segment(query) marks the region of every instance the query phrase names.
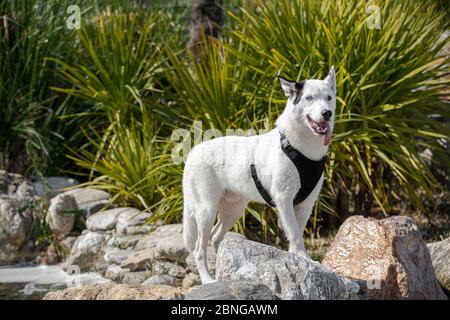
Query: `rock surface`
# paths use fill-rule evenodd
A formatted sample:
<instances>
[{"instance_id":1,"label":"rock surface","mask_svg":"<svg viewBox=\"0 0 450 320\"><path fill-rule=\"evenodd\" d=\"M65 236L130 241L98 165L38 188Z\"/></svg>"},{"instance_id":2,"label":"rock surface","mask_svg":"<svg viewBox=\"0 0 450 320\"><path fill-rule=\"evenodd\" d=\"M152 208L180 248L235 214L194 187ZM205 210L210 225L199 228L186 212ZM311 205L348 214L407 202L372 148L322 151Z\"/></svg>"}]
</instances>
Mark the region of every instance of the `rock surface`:
<instances>
[{"instance_id":1,"label":"rock surface","mask_svg":"<svg viewBox=\"0 0 450 320\"><path fill-rule=\"evenodd\" d=\"M61 177L46 177L38 181L33 184L35 190L38 196L50 198L55 196L64 191L65 188L73 187L79 184L79 182L73 178Z\"/></svg>"},{"instance_id":2,"label":"rock surface","mask_svg":"<svg viewBox=\"0 0 450 320\"><path fill-rule=\"evenodd\" d=\"M433 266L437 277L440 283L446 290L450 292L450 238L445 239L439 242L428 244L428 248L430 252Z\"/></svg>"},{"instance_id":3,"label":"rock surface","mask_svg":"<svg viewBox=\"0 0 450 320\"><path fill-rule=\"evenodd\" d=\"M184 293L181 289L163 285L146 286L134 287L129 285L109 283L103 283L99 284L70 288L45 294L44 300L176 300L183 299Z\"/></svg>"},{"instance_id":4,"label":"rock surface","mask_svg":"<svg viewBox=\"0 0 450 320\"><path fill-rule=\"evenodd\" d=\"M304 258L295 254L280 250L274 247L235 237L226 237L220 245L217 255L216 280L244 280L265 285L278 296L283 299L306 300L329 299L358 299L365 298L358 283L337 275L323 267L318 263Z\"/></svg>"},{"instance_id":5,"label":"rock surface","mask_svg":"<svg viewBox=\"0 0 450 320\"><path fill-rule=\"evenodd\" d=\"M139 211L134 208L130 208L124 207L126 208L117 208L106 210L107 211L98 212L92 215L87 219L86 224L87 229L94 231L105 231L110 230L115 228L118 221L119 215L123 214L127 215L127 212L131 212L138 213Z\"/></svg>"},{"instance_id":6,"label":"rock surface","mask_svg":"<svg viewBox=\"0 0 450 320\"><path fill-rule=\"evenodd\" d=\"M116 227L117 233L119 235L130 235L147 233L151 231L152 226L144 224L151 216L151 214L147 212L142 212L134 208L131 208L125 212L121 213L118 219Z\"/></svg>"},{"instance_id":7,"label":"rock surface","mask_svg":"<svg viewBox=\"0 0 450 320\"><path fill-rule=\"evenodd\" d=\"M75 222L76 214L78 214L79 209L76 201L73 196L61 194L51 199L50 202L46 217L46 221L53 233L62 239L69 234L72 230Z\"/></svg>"},{"instance_id":8,"label":"rock surface","mask_svg":"<svg viewBox=\"0 0 450 320\"><path fill-rule=\"evenodd\" d=\"M23 200L29 202L34 202L36 194L33 185L24 177L18 174L12 173L7 172L3 170L0 170L0 194L2 197L13 198Z\"/></svg>"},{"instance_id":9,"label":"rock surface","mask_svg":"<svg viewBox=\"0 0 450 320\"><path fill-rule=\"evenodd\" d=\"M33 186L27 179L20 175L6 172L0 169L0 265L7 264L11 264L26 259L32 258L34 254L33 249L29 242L32 228L35 217L41 212L36 200L36 196Z\"/></svg>"},{"instance_id":10,"label":"rock surface","mask_svg":"<svg viewBox=\"0 0 450 320\"><path fill-rule=\"evenodd\" d=\"M79 209L84 210L86 217L88 217L93 214L106 207L109 203L111 198L110 194L104 191L100 190L84 188L79 188L71 190L61 193L61 195L69 195L74 197L78 205Z\"/></svg>"},{"instance_id":11,"label":"rock surface","mask_svg":"<svg viewBox=\"0 0 450 320\"><path fill-rule=\"evenodd\" d=\"M347 219L341 227L337 235L322 262L325 267L338 274L346 277L363 280L367 283L367 293L369 299L447 299L437 281L428 250L415 223L411 218L398 216L380 220L367 219L361 216L354 216Z\"/></svg>"},{"instance_id":12,"label":"rock surface","mask_svg":"<svg viewBox=\"0 0 450 320\"><path fill-rule=\"evenodd\" d=\"M194 287L192 289L185 297L185 300L280 300L266 285L248 281L234 281L220 281Z\"/></svg>"},{"instance_id":13,"label":"rock surface","mask_svg":"<svg viewBox=\"0 0 450 320\"><path fill-rule=\"evenodd\" d=\"M32 208L29 207L29 203L23 200L12 198L0 198L0 265L11 264L19 261L29 256L29 251L27 247L28 240L29 240L34 220L33 217L34 213Z\"/></svg>"},{"instance_id":14,"label":"rock surface","mask_svg":"<svg viewBox=\"0 0 450 320\"><path fill-rule=\"evenodd\" d=\"M94 232L86 232L78 238L73 246L70 254L66 261L62 264L62 268L65 270L71 266L77 266L82 272L95 271L100 271L100 265L103 262L104 250L103 244L107 241L108 235L100 233Z\"/></svg>"}]
</instances>

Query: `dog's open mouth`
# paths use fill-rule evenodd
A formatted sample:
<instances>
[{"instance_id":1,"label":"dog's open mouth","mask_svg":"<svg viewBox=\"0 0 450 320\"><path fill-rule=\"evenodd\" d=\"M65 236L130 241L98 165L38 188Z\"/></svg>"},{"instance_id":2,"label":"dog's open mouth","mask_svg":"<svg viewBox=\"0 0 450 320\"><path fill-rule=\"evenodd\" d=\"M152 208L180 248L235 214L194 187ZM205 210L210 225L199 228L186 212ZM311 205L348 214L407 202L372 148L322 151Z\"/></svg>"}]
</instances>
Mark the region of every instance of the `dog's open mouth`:
<instances>
[{"instance_id":1,"label":"dog's open mouth","mask_svg":"<svg viewBox=\"0 0 450 320\"><path fill-rule=\"evenodd\" d=\"M317 122L313 120L308 116L307 117L307 121L310 128L314 133L325 136L324 137L324 145L328 145L330 143L331 139L331 130L330 121L327 121Z\"/></svg>"}]
</instances>

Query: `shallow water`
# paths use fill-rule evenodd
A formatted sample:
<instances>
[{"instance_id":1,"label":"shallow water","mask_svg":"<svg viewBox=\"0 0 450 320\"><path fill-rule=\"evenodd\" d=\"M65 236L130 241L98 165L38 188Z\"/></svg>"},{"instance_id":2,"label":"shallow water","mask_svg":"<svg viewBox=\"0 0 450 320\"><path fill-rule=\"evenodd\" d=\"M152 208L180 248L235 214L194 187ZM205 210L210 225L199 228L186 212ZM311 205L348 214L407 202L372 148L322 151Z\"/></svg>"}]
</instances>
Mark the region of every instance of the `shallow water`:
<instances>
[{"instance_id":1,"label":"shallow water","mask_svg":"<svg viewBox=\"0 0 450 320\"><path fill-rule=\"evenodd\" d=\"M37 300L42 299L47 292L85 284L97 283L107 281L97 273L86 273L70 275L63 271L60 266L56 265L50 266L12 266L0 267L0 300Z\"/></svg>"}]
</instances>

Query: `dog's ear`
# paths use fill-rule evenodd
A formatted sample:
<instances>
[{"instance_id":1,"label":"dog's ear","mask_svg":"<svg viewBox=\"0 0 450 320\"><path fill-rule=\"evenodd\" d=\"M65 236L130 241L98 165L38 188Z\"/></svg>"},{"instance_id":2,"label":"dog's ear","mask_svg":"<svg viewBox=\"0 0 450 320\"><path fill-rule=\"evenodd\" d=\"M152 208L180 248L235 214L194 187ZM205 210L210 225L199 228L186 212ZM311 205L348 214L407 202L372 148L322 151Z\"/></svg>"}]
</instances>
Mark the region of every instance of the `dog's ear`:
<instances>
[{"instance_id":1,"label":"dog's ear","mask_svg":"<svg viewBox=\"0 0 450 320\"><path fill-rule=\"evenodd\" d=\"M328 75L324 80L335 94L336 92L336 79L334 65L333 65L330 70L329 74Z\"/></svg>"},{"instance_id":2,"label":"dog's ear","mask_svg":"<svg viewBox=\"0 0 450 320\"><path fill-rule=\"evenodd\" d=\"M301 96L301 92L303 87L303 82L299 82L299 83L287 80L288 79L283 78L280 76L278 76L279 79L282 87L284 91L286 98L291 98L299 101L298 97Z\"/></svg>"}]
</instances>

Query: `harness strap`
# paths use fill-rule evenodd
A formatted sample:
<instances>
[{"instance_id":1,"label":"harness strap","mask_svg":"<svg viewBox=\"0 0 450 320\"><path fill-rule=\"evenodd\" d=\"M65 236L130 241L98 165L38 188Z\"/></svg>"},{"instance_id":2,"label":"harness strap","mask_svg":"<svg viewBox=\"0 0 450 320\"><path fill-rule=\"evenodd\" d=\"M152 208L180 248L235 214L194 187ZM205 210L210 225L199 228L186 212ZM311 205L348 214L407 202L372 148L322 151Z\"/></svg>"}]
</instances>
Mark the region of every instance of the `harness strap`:
<instances>
[{"instance_id":1,"label":"harness strap","mask_svg":"<svg viewBox=\"0 0 450 320\"><path fill-rule=\"evenodd\" d=\"M283 152L293 163L299 173L300 181L300 188L296 194L293 202L295 206L302 202L309 196L316 186L324 170L327 157L326 155L321 159L317 161L308 158L290 144L286 136L280 131L280 145ZM251 164L250 168L252 177L256 187L262 198L272 207L276 207L276 205L273 201L268 191L264 187L258 177L255 165Z\"/></svg>"}]
</instances>

